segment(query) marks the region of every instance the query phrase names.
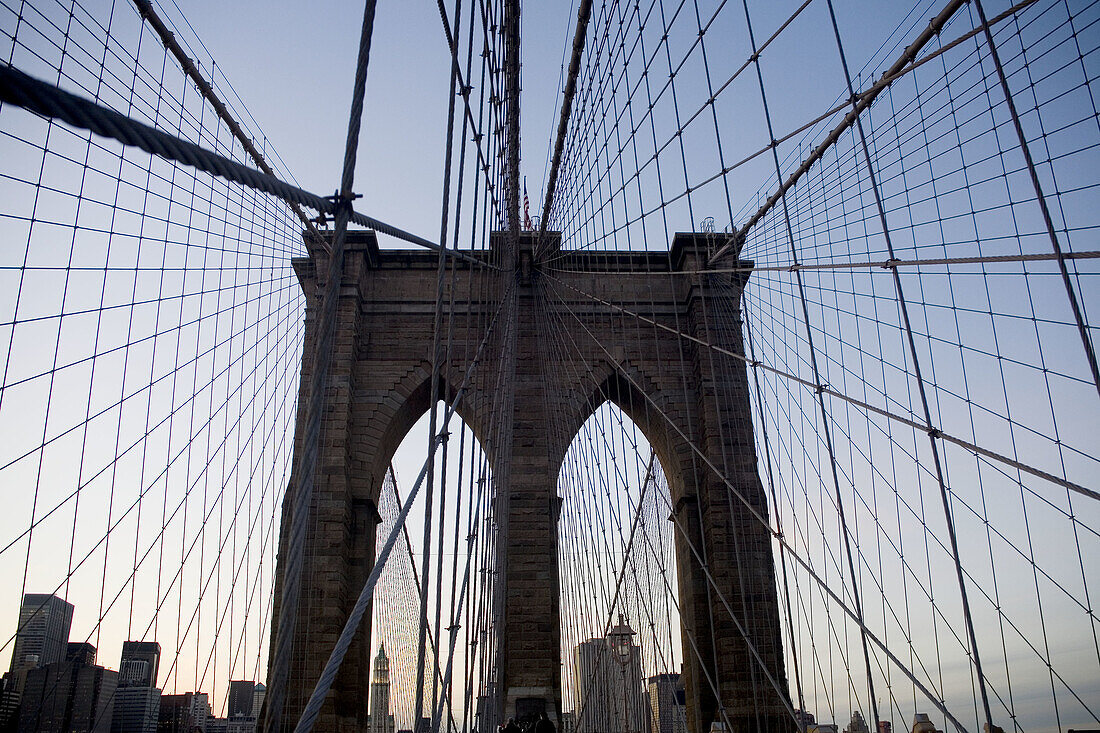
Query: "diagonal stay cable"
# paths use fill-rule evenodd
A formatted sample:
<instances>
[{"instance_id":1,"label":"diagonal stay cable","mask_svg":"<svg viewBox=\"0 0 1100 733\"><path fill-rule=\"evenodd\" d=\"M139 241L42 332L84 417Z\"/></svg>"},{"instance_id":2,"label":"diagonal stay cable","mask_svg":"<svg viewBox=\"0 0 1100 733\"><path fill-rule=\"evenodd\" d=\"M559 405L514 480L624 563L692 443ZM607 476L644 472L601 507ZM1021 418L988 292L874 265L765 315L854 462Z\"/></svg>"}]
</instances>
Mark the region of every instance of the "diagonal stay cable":
<instances>
[{"instance_id":1,"label":"diagonal stay cable","mask_svg":"<svg viewBox=\"0 0 1100 733\"><path fill-rule=\"evenodd\" d=\"M592 0L582 0L579 4L577 22L573 42L571 59L563 97L558 128L554 146L552 160L540 224L540 240L546 233L558 178L562 154L574 100L580 63L587 36L587 29L591 15Z\"/></svg>"},{"instance_id":2,"label":"diagonal stay cable","mask_svg":"<svg viewBox=\"0 0 1100 733\"><path fill-rule=\"evenodd\" d=\"M201 75L197 67L156 12L149 0L132 0L142 18L150 24L161 40L162 44L175 56L185 74L194 82L203 96L208 101L236 139L264 173L274 177L274 172L263 156L256 148L251 138L246 135L237 121L217 94L210 83ZM327 244L323 239L315 224L302 210L297 202L287 202L315 239L327 248Z\"/></svg>"},{"instance_id":3,"label":"diagonal stay cable","mask_svg":"<svg viewBox=\"0 0 1100 733\"><path fill-rule=\"evenodd\" d=\"M852 405L901 423L918 431L934 431L937 437L968 450L1093 499L1100 501L1100 492L1059 477L963 439L943 432L935 426L929 427L921 423L873 405L836 390L825 384L818 384L773 366L750 359L746 356L715 345L623 307L588 293L558 279L547 273L547 277L582 296L704 347L737 359L750 366L758 367L827 395L840 399Z\"/></svg>"},{"instance_id":4,"label":"diagonal stay cable","mask_svg":"<svg viewBox=\"0 0 1100 733\"><path fill-rule=\"evenodd\" d=\"M7 64L0 66L0 101L10 103L46 117L59 119L68 124L143 150L149 153L190 166L233 182L276 196L290 204L296 203L326 214L337 214L340 205L332 198L319 196L267 174L221 156L192 143L156 129L34 78ZM437 252L441 248L438 244L374 218L357 212L350 212L348 221ZM459 251L448 250L451 255L473 264L491 267L487 262Z\"/></svg>"},{"instance_id":5,"label":"diagonal stay cable","mask_svg":"<svg viewBox=\"0 0 1100 733\"><path fill-rule=\"evenodd\" d=\"M326 280L319 294L321 298L304 428L302 453L295 467L296 488L291 506L290 523L281 597L280 614L271 664L270 702L264 727L269 731L280 731L289 682L288 678L294 639L297 629L302 570L305 554L306 531L309 527L316 467L320 451L320 434L335 340L337 308L344 272L344 249L353 193L354 176L376 5L375 0L365 1L340 188L338 192L335 227ZM319 713L319 701L313 718Z\"/></svg>"},{"instance_id":6,"label":"diagonal stay cable","mask_svg":"<svg viewBox=\"0 0 1100 733\"><path fill-rule=\"evenodd\" d=\"M744 157L717 171L712 175L695 183L679 194L666 200L662 197L662 203L653 209L625 222L619 229L638 221L721 178L849 107L851 101L845 100L795 129L775 139ZM894 82L984 31L999 24L1038 0L1022 0L1015 5L932 52L892 72L887 72L861 95L877 95ZM679 138L679 134L675 134L660 145L645 163L611 194L611 198L623 191L629 183L640 178L642 172L649 164L657 161L661 152ZM709 99L683 126L694 120L710 104ZM593 212L589 219L599 214L607 204L603 203ZM760 47L761 53L772 38ZM649 102L651 108L656 102L655 98ZM722 91L723 87L715 93L715 98ZM736 241L736 237L730 236L729 241ZM603 180L605 174L600 174L599 181ZM576 249L587 249L587 245ZM616 229L603 236L614 233Z\"/></svg>"}]
</instances>

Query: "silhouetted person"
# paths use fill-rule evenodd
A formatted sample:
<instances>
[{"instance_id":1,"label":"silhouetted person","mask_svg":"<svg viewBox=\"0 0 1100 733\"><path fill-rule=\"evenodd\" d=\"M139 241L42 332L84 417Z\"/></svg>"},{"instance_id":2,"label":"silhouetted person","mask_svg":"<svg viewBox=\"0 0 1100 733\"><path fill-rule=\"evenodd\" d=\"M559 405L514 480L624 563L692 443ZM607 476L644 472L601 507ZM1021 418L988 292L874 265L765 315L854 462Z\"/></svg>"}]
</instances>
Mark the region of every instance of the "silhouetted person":
<instances>
[{"instance_id":1,"label":"silhouetted person","mask_svg":"<svg viewBox=\"0 0 1100 733\"><path fill-rule=\"evenodd\" d=\"M554 725L548 718L546 713L542 711L534 727L534 733L557 733Z\"/></svg>"},{"instance_id":2,"label":"silhouetted person","mask_svg":"<svg viewBox=\"0 0 1100 733\"><path fill-rule=\"evenodd\" d=\"M514 718L509 718L507 724L503 729L503 733L522 733L521 729L516 723Z\"/></svg>"}]
</instances>

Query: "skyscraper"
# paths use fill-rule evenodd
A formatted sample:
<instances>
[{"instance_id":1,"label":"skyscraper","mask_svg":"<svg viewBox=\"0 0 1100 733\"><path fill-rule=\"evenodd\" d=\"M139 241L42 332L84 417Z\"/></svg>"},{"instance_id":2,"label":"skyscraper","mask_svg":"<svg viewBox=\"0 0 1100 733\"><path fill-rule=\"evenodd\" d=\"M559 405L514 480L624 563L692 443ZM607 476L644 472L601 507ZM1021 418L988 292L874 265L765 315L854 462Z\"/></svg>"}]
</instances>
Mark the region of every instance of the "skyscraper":
<instances>
[{"instance_id":1,"label":"skyscraper","mask_svg":"<svg viewBox=\"0 0 1100 733\"><path fill-rule=\"evenodd\" d=\"M64 660L72 619L74 606L57 597L49 594L25 594L21 605L10 671L16 673Z\"/></svg>"},{"instance_id":2,"label":"skyscraper","mask_svg":"<svg viewBox=\"0 0 1100 733\"><path fill-rule=\"evenodd\" d=\"M121 655L118 688L115 694L111 733L155 733L158 724L161 690L155 687L159 669L160 646L158 642L125 641Z\"/></svg>"},{"instance_id":3,"label":"skyscraper","mask_svg":"<svg viewBox=\"0 0 1100 733\"><path fill-rule=\"evenodd\" d=\"M230 682L228 701L227 718L232 719L249 718L253 716L253 708L255 684L252 680L234 680Z\"/></svg>"},{"instance_id":4,"label":"skyscraper","mask_svg":"<svg viewBox=\"0 0 1100 733\"><path fill-rule=\"evenodd\" d=\"M256 682L253 693L252 715L259 721L263 709L263 705L266 695L266 687L263 683Z\"/></svg>"},{"instance_id":5,"label":"skyscraper","mask_svg":"<svg viewBox=\"0 0 1100 733\"><path fill-rule=\"evenodd\" d=\"M575 676L577 715L577 733L649 733L647 708L641 670L641 649L631 640L635 633L620 614L619 624L612 628L604 639L588 639L575 648Z\"/></svg>"},{"instance_id":6,"label":"skyscraper","mask_svg":"<svg viewBox=\"0 0 1100 733\"><path fill-rule=\"evenodd\" d=\"M685 689L679 674L659 674L648 678L648 694L650 709L650 733L686 733Z\"/></svg>"},{"instance_id":7,"label":"skyscraper","mask_svg":"<svg viewBox=\"0 0 1100 733\"><path fill-rule=\"evenodd\" d=\"M46 733L107 733L112 725L111 702L117 683L117 672L95 665L95 648L89 644L69 644L67 659L27 670L25 686L20 705L19 730Z\"/></svg>"},{"instance_id":8,"label":"skyscraper","mask_svg":"<svg viewBox=\"0 0 1100 733\"><path fill-rule=\"evenodd\" d=\"M161 649L158 642L134 641L125 641L123 645L119 673L119 686L148 687L155 687L159 669L159 660Z\"/></svg>"},{"instance_id":9,"label":"skyscraper","mask_svg":"<svg viewBox=\"0 0 1100 733\"><path fill-rule=\"evenodd\" d=\"M389 661L382 644L374 662L374 669L370 691L370 703L368 725L368 733L395 733L395 723L394 718L390 711L390 694Z\"/></svg>"},{"instance_id":10,"label":"skyscraper","mask_svg":"<svg viewBox=\"0 0 1100 733\"><path fill-rule=\"evenodd\" d=\"M158 733L193 733L197 731L205 731L209 710L207 694L188 692L183 694L161 695L159 714Z\"/></svg>"}]
</instances>

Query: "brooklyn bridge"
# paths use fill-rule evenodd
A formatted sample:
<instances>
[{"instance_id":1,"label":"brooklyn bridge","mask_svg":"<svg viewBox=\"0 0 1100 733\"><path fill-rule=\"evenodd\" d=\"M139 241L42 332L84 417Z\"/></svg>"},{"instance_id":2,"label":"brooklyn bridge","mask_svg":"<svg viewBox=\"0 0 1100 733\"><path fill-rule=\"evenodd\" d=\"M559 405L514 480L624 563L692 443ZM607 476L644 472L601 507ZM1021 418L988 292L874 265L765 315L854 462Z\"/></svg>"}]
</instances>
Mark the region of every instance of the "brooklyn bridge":
<instances>
[{"instance_id":1,"label":"brooklyn bridge","mask_svg":"<svg viewBox=\"0 0 1100 733\"><path fill-rule=\"evenodd\" d=\"M0 0L0 580L0 638L10 661L0 689L0 731L366 731L370 733L926 733L1100 730L1100 562L1100 374L1096 354L1100 264L1100 2L1061 0L783 0L586 0L521 7L519 0L333 5L175 3L170 0Z\"/></svg>"}]
</instances>

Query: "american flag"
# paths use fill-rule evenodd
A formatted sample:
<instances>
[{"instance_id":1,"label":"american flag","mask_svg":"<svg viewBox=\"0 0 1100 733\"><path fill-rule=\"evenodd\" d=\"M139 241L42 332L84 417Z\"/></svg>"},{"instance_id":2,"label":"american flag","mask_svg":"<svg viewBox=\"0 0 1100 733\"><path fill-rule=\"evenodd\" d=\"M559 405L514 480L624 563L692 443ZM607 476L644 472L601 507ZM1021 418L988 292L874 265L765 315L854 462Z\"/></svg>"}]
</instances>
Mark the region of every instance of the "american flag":
<instances>
[{"instance_id":1,"label":"american flag","mask_svg":"<svg viewBox=\"0 0 1100 733\"><path fill-rule=\"evenodd\" d=\"M523 200L524 210L524 227L527 231L532 229L532 223L529 212L529 202L526 185L526 179L524 176L524 196Z\"/></svg>"}]
</instances>

